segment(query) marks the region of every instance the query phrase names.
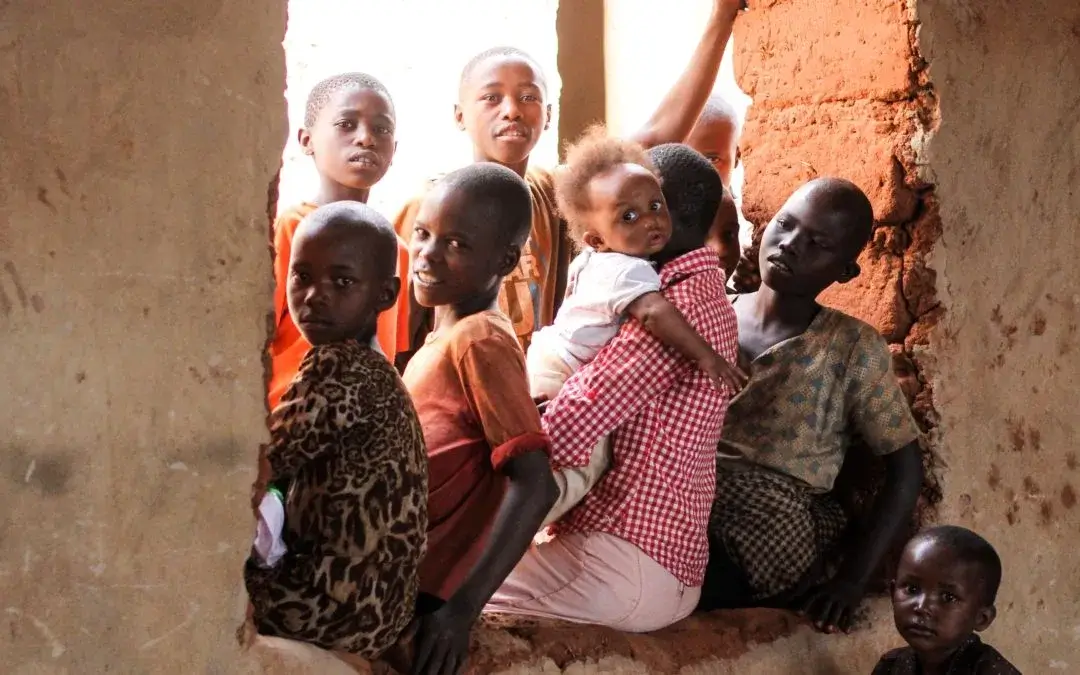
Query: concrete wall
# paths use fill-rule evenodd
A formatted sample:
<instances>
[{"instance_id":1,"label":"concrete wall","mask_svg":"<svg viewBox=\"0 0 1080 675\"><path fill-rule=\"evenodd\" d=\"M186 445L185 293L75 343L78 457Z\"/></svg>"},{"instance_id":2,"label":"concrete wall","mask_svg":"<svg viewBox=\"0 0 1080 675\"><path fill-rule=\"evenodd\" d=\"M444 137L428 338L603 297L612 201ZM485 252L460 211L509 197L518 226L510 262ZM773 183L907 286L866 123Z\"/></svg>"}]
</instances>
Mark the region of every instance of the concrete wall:
<instances>
[{"instance_id":1,"label":"concrete wall","mask_svg":"<svg viewBox=\"0 0 1080 675\"><path fill-rule=\"evenodd\" d=\"M245 673L233 634L244 612L240 570L253 533L248 498L256 448L265 437L262 354L272 285L267 247L267 186L276 171L287 126L283 96L285 3L271 0L194 0L187 2L43 0L0 4L0 315L2 388L0 398L0 670L10 673Z\"/></svg>"},{"instance_id":2,"label":"concrete wall","mask_svg":"<svg viewBox=\"0 0 1080 675\"><path fill-rule=\"evenodd\" d=\"M457 129L453 116L461 70L470 57L490 47L505 45L520 47L537 59L549 78L549 97L555 109L551 127L541 138L531 160L538 166L552 167L557 163L560 83L557 65L556 14L558 0L533 0L511 3L500 0L471 0L462 4L437 0L290 0L288 28L285 41L288 77L287 89L290 129L284 156L279 207L284 208L311 197L318 183L312 159L302 154L295 134L302 124L307 95L314 84L326 77L345 71L362 71L376 76L386 85L394 99L398 116L398 147L393 166L372 193L370 204L391 219L430 177L472 162L468 136ZM372 15L377 16L379 27L373 30L368 24Z\"/></svg>"}]
</instances>

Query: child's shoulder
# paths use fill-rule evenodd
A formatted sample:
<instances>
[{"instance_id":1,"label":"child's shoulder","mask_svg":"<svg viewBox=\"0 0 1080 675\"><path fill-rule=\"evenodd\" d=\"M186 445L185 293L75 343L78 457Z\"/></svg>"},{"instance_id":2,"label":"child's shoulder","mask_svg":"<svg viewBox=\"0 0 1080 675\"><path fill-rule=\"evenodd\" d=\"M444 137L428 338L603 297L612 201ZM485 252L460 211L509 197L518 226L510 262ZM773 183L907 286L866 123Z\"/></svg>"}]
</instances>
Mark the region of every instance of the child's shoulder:
<instances>
[{"instance_id":1,"label":"child's shoulder","mask_svg":"<svg viewBox=\"0 0 1080 675\"><path fill-rule=\"evenodd\" d=\"M489 310L470 315L459 321L447 334L445 338L448 354L457 361L471 349L483 349L485 353L507 351L511 352L515 351L520 352L520 345L514 332L513 324L501 311Z\"/></svg>"},{"instance_id":2,"label":"child's shoulder","mask_svg":"<svg viewBox=\"0 0 1080 675\"><path fill-rule=\"evenodd\" d=\"M883 655L879 660L871 675L887 675L898 674L909 672L915 672L910 668L913 668L915 663L915 654L911 647L904 647L891 650Z\"/></svg>"},{"instance_id":3,"label":"child's shoulder","mask_svg":"<svg viewBox=\"0 0 1080 675\"><path fill-rule=\"evenodd\" d=\"M280 209L275 220L275 227L279 227L283 223L289 223L294 227L319 207L315 204L310 202L300 202L300 203Z\"/></svg>"}]
</instances>

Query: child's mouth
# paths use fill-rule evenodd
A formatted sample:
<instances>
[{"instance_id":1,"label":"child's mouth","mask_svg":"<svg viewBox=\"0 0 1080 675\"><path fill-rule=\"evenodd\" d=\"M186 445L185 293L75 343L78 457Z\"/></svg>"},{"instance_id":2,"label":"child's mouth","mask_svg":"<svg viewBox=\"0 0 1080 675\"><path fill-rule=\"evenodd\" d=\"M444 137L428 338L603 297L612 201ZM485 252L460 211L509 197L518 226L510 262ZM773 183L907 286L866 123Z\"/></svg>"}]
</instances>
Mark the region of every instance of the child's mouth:
<instances>
[{"instance_id":1,"label":"child's mouth","mask_svg":"<svg viewBox=\"0 0 1080 675\"><path fill-rule=\"evenodd\" d=\"M424 286L434 286L440 284L441 280L431 274L421 271L414 271L413 275L414 281Z\"/></svg>"}]
</instances>

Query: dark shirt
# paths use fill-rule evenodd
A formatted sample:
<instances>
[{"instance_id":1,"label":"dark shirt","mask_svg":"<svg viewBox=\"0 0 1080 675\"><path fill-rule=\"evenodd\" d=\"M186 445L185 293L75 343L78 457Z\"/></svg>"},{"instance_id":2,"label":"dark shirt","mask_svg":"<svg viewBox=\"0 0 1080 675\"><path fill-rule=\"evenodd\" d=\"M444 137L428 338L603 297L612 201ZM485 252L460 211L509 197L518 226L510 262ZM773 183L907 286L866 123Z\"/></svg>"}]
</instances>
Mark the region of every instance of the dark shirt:
<instances>
[{"instance_id":1,"label":"dark shirt","mask_svg":"<svg viewBox=\"0 0 1080 675\"><path fill-rule=\"evenodd\" d=\"M1020 671L1011 664L993 647L984 643L975 635L971 635L952 657L946 670L947 675L1021 675ZM879 660L871 675L921 675L922 671L914 651L910 646L889 651Z\"/></svg>"}]
</instances>

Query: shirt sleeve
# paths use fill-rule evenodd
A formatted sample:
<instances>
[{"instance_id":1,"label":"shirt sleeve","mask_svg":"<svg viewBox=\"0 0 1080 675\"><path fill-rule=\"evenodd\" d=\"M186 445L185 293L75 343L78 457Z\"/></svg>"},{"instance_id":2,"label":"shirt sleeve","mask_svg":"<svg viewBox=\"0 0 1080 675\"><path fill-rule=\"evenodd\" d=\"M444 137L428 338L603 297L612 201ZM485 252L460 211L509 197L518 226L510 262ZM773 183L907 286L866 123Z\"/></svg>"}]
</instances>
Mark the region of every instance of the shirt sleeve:
<instances>
[{"instance_id":1,"label":"shirt sleeve","mask_svg":"<svg viewBox=\"0 0 1080 675\"><path fill-rule=\"evenodd\" d=\"M907 401L892 370L892 357L884 340L873 329L866 327L849 355L847 367L846 404L849 422L854 430L877 456L886 455L902 448L918 438L919 432L913 418Z\"/></svg>"},{"instance_id":2,"label":"shirt sleeve","mask_svg":"<svg viewBox=\"0 0 1080 675\"><path fill-rule=\"evenodd\" d=\"M551 402L543 418L544 427L551 440L551 458L554 469L586 466L596 442L634 416L651 401L690 373L694 366L649 333L634 319L621 326L619 333L599 352L595 358L566 381L556 399Z\"/></svg>"},{"instance_id":3,"label":"shirt sleeve","mask_svg":"<svg viewBox=\"0 0 1080 675\"><path fill-rule=\"evenodd\" d=\"M300 365L296 378L286 391L271 417L270 425L271 439L266 456L271 468L271 481L291 478L307 463L316 459L336 445L325 442L327 430L335 430L338 426L335 422L334 409L330 402L341 395L325 391L328 386L334 386L341 368L343 356L332 346L318 346L309 350Z\"/></svg>"},{"instance_id":4,"label":"shirt sleeve","mask_svg":"<svg viewBox=\"0 0 1080 675\"><path fill-rule=\"evenodd\" d=\"M287 311L287 282L292 240L300 221L294 214L289 213L278 217L274 226L274 264L275 286L274 295L275 325L279 325Z\"/></svg>"},{"instance_id":5,"label":"shirt sleeve","mask_svg":"<svg viewBox=\"0 0 1080 675\"><path fill-rule=\"evenodd\" d=\"M624 314L628 306L644 294L660 291L661 283L659 275L648 261L628 256L621 256L616 274L610 277L615 281L609 289L610 307L614 315L618 316Z\"/></svg>"},{"instance_id":6,"label":"shirt sleeve","mask_svg":"<svg viewBox=\"0 0 1080 675\"><path fill-rule=\"evenodd\" d=\"M510 459L532 451L548 451L548 439L544 432L536 406L530 395L523 354L515 339L510 336L494 333L473 340L461 351L457 361L457 368L465 394L472 412L479 421L485 437L492 450L491 463L497 471Z\"/></svg>"}]
</instances>

